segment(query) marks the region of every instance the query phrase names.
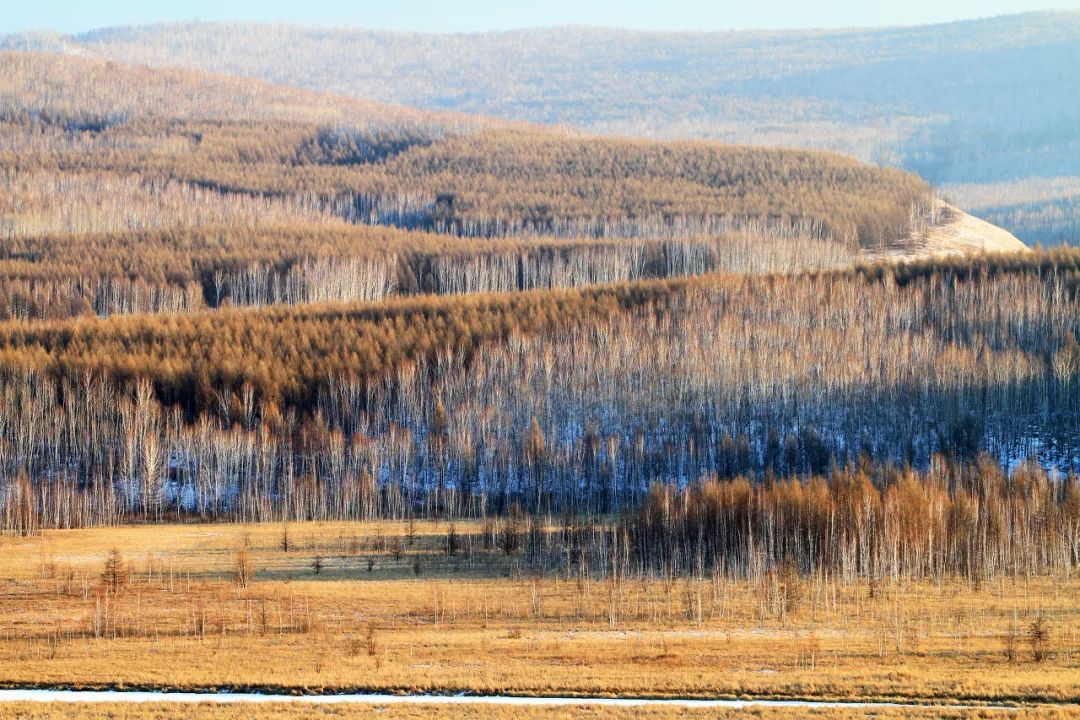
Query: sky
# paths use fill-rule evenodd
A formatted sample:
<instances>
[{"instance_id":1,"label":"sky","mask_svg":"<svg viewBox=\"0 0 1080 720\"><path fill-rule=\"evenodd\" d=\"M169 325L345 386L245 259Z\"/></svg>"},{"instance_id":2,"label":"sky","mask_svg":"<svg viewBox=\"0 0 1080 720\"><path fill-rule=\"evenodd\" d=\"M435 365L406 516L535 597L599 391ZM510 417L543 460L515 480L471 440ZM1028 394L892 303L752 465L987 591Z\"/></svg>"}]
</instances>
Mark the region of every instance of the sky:
<instances>
[{"instance_id":1,"label":"sky","mask_svg":"<svg viewBox=\"0 0 1080 720\"><path fill-rule=\"evenodd\" d=\"M47 30L72 33L106 26L192 20L242 20L288 22L327 26L348 26L430 32L467 32L569 24L625 27L673 31L769 28L852 27L931 23L1044 9L1047 2L1059 9L1080 10L1080 0L831 0L365 0L0 0L0 32Z\"/></svg>"}]
</instances>

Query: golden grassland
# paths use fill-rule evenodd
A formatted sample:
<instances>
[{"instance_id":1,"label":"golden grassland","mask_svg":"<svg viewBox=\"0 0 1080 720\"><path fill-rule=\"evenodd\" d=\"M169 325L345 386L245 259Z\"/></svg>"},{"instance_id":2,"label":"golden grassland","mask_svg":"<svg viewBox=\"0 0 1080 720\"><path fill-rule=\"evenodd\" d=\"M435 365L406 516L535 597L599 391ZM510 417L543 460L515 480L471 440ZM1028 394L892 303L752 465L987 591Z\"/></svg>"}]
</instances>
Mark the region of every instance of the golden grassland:
<instances>
[{"instance_id":1,"label":"golden grassland","mask_svg":"<svg viewBox=\"0 0 1080 720\"><path fill-rule=\"evenodd\" d=\"M537 720L669 720L676 718L691 720L724 718L729 720L859 720L872 717L881 720L970 720L974 718L1026 720L1054 720L1074 717L1068 710L1047 707L1020 710L1016 712L1003 710L893 709L814 709L752 708L722 711L678 708L609 708L579 707L543 708L464 706L316 706L267 704L257 706L257 717L269 720L365 720L376 717L385 720L499 720L506 718L533 718ZM0 705L0 720L11 718L30 720L151 720L180 717L192 720L245 720L255 715L251 706L187 705L181 707L162 704L130 705L113 704L89 705L28 704Z\"/></svg>"},{"instance_id":2,"label":"golden grassland","mask_svg":"<svg viewBox=\"0 0 1080 720\"><path fill-rule=\"evenodd\" d=\"M275 525L173 525L45 532L41 537L0 539L0 681L7 686L63 684L78 687L229 688L294 692L327 690L504 692L518 694L728 697L749 696L830 699L925 699L935 702L1076 703L1080 698L1080 579L1060 577L1015 578L983 583L961 581L898 583L770 576L754 582L705 579L607 578L545 574L525 566L522 556L486 546L480 524L457 523L456 554L447 556L447 523L378 522ZM123 589L112 593L102 570L113 547L121 551L127 576ZM154 717L154 708L122 709L109 717ZM206 717L230 717L243 709L205 708ZM371 713L372 709L318 709L304 713ZM37 718L64 710L30 708ZM563 711L536 711L538 718Z\"/></svg>"},{"instance_id":3,"label":"golden grassland","mask_svg":"<svg viewBox=\"0 0 1080 720\"><path fill-rule=\"evenodd\" d=\"M972 711L941 709L834 709L751 708L723 711L679 708L513 707L458 706L318 706L268 704L257 706L257 717L269 720L363 720L376 717L385 720L501 720L505 718L533 718L537 720L669 720L676 718L691 720L724 718L730 720L856 720L872 717L881 720L971 720L975 718L1025 720L1054 720L1074 717L1066 709L1046 707L1014 711L981 709ZM245 720L255 715L251 706L226 706L209 704L180 706L161 704L131 705L113 704L90 705L26 704L0 705L0 720L15 718L22 720L151 720L180 717L192 720Z\"/></svg>"}]
</instances>

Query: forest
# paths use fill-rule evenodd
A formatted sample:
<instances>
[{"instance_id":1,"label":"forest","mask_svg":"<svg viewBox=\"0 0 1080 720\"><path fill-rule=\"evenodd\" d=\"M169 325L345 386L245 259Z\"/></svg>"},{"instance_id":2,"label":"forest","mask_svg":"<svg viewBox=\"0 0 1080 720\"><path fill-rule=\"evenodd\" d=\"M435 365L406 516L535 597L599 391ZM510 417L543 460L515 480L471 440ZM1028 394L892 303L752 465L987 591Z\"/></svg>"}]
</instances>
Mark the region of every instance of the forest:
<instances>
[{"instance_id":1,"label":"forest","mask_svg":"<svg viewBox=\"0 0 1080 720\"><path fill-rule=\"evenodd\" d=\"M663 33L639 30L584 27L535 28L501 33L392 33L361 29L233 22L191 22L104 28L76 35L12 35L0 39L0 46L69 55L90 54L161 68L197 68L423 108L483 114L508 120L567 126L603 135L687 139L838 151L867 161L914 171L934 184L1037 184L1047 178L1075 175L1080 156L1077 73L1065 71L1080 62L1080 13L1043 11L909 27ZM992 219L1030 245L1075 242L1076 192L1067 208L1047 201L1035 189L1009 204L1025 208L1023 214L997 212ZM1058 212L1065 212L1073 224L1063 233ZM959 204L966 212L982 212L986 206Z\"/></svg>"},{"instance_id":2,"label":"forest","mask_svg":"<svg viewBox=\"0 0 1080 720\"><path fill-rule=\"evenodd\" d=\"M281 111L274 90L252 80L245 93L228 97L232 84L187 82L197 88L186 101L164 104L165 80L147 71L49 56L2 53L0 67L24 81L14 86L0 130L0 163L19 209L7 223L13 229L69 230L62 218L80 213L54 206L65 201L49 191L61 178L70 183L121 183L117 175L136 175L149 182L172 181L222 193L216 211L203 211L205 220L242 220L252 196L279 200L273 211L284 217L325 209L350 221L480 236L534 233L567 236L617 236L712 230L717 223L755 220L785 227L811 227L843 244L873 248L904 238L913 205L926 204L932 191L914 175L865 165L841 156L806 151L754 149L708 143L668 143L588 137L566 131L467 122L455 117L391 111L376 124L367 117L379 109L342 107L338 118L312 120L290 110L306 97L298 90ZM133 206L146 208L159 226L177 215L133 187ZM59 95L78 98L76 113L39 88L54 87ZM113 229L118 218L109 217L112 227L81 226L76 230ZM121 111L142 97L145 109ZM269 104L277 115L260 110Z\"/></svg>"},{"instance_id":3,"label":"forest","mask_svg":"<svg viewBox=\"0 0 1080 720\"><path fill-rule=\"evenodd\" d=\"M478 239L332 221L302 223L292 218L288 224L261 226L257 224L182 226L136 231L37 234L14 238L0 250L0 319L57 319L82 316L191 311L226 307L335 301L377 300L394 295L439 294L547 289L724 271L762 273L846 267L858 258L855 252L803 227L786 229L763 223L726 223L723 237L692 232L653 237L560 239L545 235Z\"/></svg>"},{"instance_id":4,"label":"forest","mask_svg":"<svg viewBox=\"0 0 1080 720\"><path fill-rule=\"evenodd\" d=\"M0 52L0 64L13 80L0 128L0 318L43 319L332 301L377 300L390 295L531 290L714 272L786 272L847 266L856 262L862 249L901 246L930 203L930 189L916 177L821 153L759 150L712 144L604 140L565 132L437 113L426 113L189 71L151 71L94 60Z\"/></svg>"},{"instance_id":5,"label":"forest","mask_svg":"<svg viewBox=\"0 0 1080 720\"><path fill-rule=\"evenodd\" d=\"M809 477L871 459L900 466L930 467L938 456L967 464L984 455L1008 471L1027 458L1064 475L1077 472L1080 260L1074 251L1046 255L975 259L784 276L712 275L569 290L390 300L376 303L152 315L0 325L5 414L0 429L6 505L16 515L63 526L112 522L126 516L232 518L245 520L366 518L505 513L617 512L639 505L656 482L682 488L703 477Z\"/></svg>"},{"instance_id":6,"label":"forest","mask_svg":"<svg viewBox=\"0 0 1080 720\"><path fill-rule=\"evenodd\" d=\"M0 128L0 516L8 532L159 521L321 521L426 518L499 519L525 525L546 516L618 517L639 568L713 566L742 574L761 537L686 543L734 492L757 508L790 501L779 515L806 517L800 493L842 493L843 484L858 484L862 506L886 507L916 487L922 504L944 502L944 514L997 512L1036 485L1053 523L1024 530L1027 546L1059 549L1024 560L1043 569L1076 563L1073 510L1080 447L1078 407L1080 257L1070 251L879 261L883 250L902 255L941 220L930 185L913 175L822 152L594 137L571 131L393 107L194 71L135 68L97 59L10 52L0 58L10 77ZM779 544L766 552L770 564L877 574L883 558L820 556ZM973 567L956 533L946 557L898 560L907 574ZM894 543L893 528L860 518L859 554ZM590 524L592 553L609 541ZM783 533L827 532L798 524Z\"/></svg>"}]
</instances>

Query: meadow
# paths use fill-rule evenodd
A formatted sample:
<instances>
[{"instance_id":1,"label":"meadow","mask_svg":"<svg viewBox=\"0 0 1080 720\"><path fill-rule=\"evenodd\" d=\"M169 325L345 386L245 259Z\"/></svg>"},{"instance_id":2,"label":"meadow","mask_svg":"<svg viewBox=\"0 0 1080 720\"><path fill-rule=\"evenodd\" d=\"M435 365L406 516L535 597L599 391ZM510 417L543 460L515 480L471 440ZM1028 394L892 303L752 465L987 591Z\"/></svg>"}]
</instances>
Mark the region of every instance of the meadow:
<instances>
[{"instance_id":1,"label":"meadow","mask_svg":"<svg viewBox=\"0 0 1080 720\"><path fill-rule=\"evenodd\" d=\"M589 576L588 571L549 573L525 566L520 550L496 542L497 529L481 522L383 521L366 523L186 524L55 531L0 541L0 673L5 685L115 688L225 689L303 693L323 691L455 692L656 697L751 697L928 701L944 703L1076 703L1080 697L1080 580L1064 571L1051 576L1001 577L992 582L851 580L778 571L745 581L707 577ZM206 708L206 717L231 717L236 709ZM371 709L304 710L365 716ZM123 708L115 717L134 717L150 708ZM35 709L33 717L51 717L61 710Z\"/></svg>"},{"instance_id":2,"label":"meadow","mask_svg":"<svg viewBox=\"0 0 1080 720\"><path fill-rule=\"evenodd\" d=\"M378 717L384 720L497 720L526 717L538 720L626 720L630 718L648 720L667 720L674 718L693 720L718 717L715 710L594 709L578 707L522 709L518 708L506 709L475 706L458 706L442 708L432 706L396 707L331 707L284 705L259 706L259 717L275 720L365 720ZM163 705L124 706L120 705L71 706L26 704L0 707L0 719L47 720L77 718L81 720L152 720L176 717L176 709ZM966 718L1012 718L1016 720L1047 720L1070 717L1065 710L1050 708L1018 710L976 711L975 715L958 710L923 710L897 709L875 710L872 716L884 720L960 720ZM869 717L865 711L826 709L802 710L780 709L746 709L727 712L723 717L733 720L852 720ZM183 707L183 717L193 720L234 720L251 717L251 710L241 707L198 705Z\"/></svg>"}]
</instances>

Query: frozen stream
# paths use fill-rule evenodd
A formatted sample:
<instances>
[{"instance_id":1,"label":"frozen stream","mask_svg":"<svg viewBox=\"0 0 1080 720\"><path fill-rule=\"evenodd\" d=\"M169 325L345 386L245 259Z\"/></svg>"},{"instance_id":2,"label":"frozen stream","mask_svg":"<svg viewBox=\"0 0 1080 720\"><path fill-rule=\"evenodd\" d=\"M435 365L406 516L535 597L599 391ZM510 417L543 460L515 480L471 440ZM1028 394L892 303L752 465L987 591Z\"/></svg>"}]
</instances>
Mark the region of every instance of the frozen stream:
<instances>
[{"instance_id":1,"label":"frozen stream","mask_svg":"<svg viewBox=\"0 0 1080 720\"><path fill-rule=\"evenodd\" d=\"M880 702L841 702L798 700L745 699L734 700L615 698L593 697L527 697L503 695L403 695L379 694L284 695L249 693L39 689L0 689L0 702L115 703L155 703L186 704L209 703L231 704L258 703L360 704L367 705L398 705L402 704L535 706L665 707L730 709L760 707L789 708L836 708L984 709L1014 710L1018 708L1000 706L943 705L926 703Z\"/></svg>"}]
</instances>

